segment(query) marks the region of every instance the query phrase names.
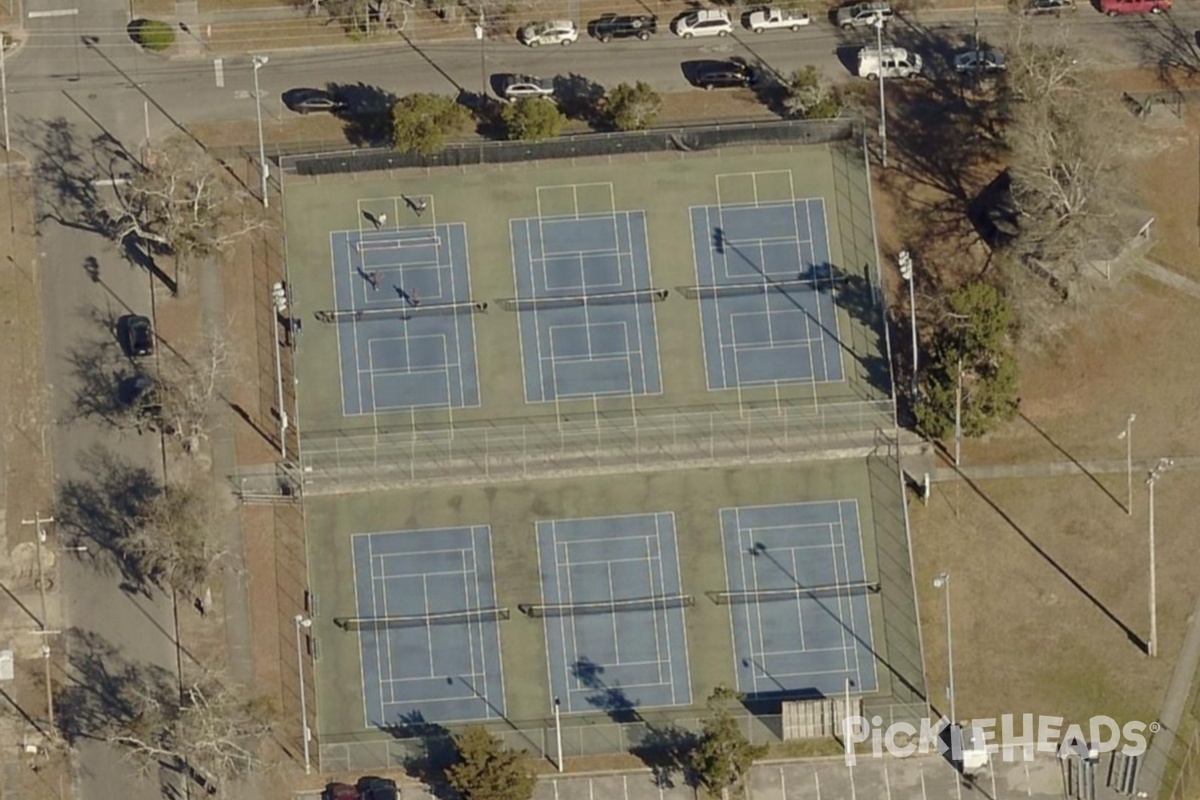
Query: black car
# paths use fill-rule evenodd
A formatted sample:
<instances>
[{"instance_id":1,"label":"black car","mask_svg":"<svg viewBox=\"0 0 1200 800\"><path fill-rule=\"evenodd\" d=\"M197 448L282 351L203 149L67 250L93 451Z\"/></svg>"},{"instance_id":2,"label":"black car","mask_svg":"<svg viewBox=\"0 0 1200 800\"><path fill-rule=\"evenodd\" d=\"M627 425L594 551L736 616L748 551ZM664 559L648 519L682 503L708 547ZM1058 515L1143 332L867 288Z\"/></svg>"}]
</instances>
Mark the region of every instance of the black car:
<instances>
[{"instance_id":1,"label":"black car","mask_svg":"<svg viewBox=\"0 0 1200 800\"><path fill-rule=\"evenodd\" d=\"M396 782L387 778L369 776L360 778L357 783L360 800L399 800L399 792Z\"/></svg>"},{"instance_id":2,"label":"black car","mask_svg":"<svg viewBox=\"0 0 1200 800\"><path fill-rule=\"evenodd\" d=\"M283 103L289 110L304 115L314 112L335 112L345 108L345 104L328 91L311 88L299 88L289 90L283 93L282 98Z\"/></svg>"},{"instance_id":3,"label":"black car","mask_svg":"<svg viewBox=\"0 0 1200 800\"><path fill-rule=\"evenodd\" d=\"M150 320L144 316L136 315L127 315L120 318L117 323L117 331L120 342L127 355L131 357L140 357L152 354L154 347L154 339Z\"/></svg>"},{"instance_id":4,"label":"black car","mask_svg":"<svg viewBox=\"0 0 1200 800\"><path fill-rule=\"evenodd\" d=\"M626 15L606 14L588 24L590 35L602 42L607 43L614 39L637 38L643 41L650 39L657 31L657 19L649 15Z\"/></svg>"},{"instance_id":5,"label":"black car","mask_svg":"<svg viewBox=\"0 0 1200 800\"><path fill-rule=\"evenodd\" d=\"M756 71L742 59L732 58L724 61L708 61L694 62L684 67L685 75L693 85L709 90L716 88L744 88L752 85L756 79Z\"/></svg>"},{"instance_id":6,"label":"black car","mask_svg":"<svg viewBox=\"0 0 1200 800\"><path fill-rule=\"evenodd\" d=\"M1075 0L1030 0L1024 10L1025 14L1030 16L1049 15L1059 16L1063 13L1068 13L1076 10L1076 5Z\"/></svg>"}]
</instances>

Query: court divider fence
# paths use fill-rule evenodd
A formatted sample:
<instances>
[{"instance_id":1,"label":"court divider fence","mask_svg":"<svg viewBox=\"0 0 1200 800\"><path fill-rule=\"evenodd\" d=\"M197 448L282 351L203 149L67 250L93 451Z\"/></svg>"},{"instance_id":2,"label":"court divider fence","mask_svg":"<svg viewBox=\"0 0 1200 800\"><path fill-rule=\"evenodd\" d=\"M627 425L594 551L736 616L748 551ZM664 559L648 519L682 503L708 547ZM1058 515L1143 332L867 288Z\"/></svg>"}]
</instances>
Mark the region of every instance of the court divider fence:
<instances>
[{"instance_id":1,"label":"court divider fence","mask_svg":"<svg viewBox=\"0 0 1200 800\"><path fill-rule=\"evenodd\" d=\"M305 495L328 494L453 481L463 483L607 472L802 460L806 454L869 451L875 444L877 432L894 430L893 404L889 399L816 404L809 398L747 408L736 404L665 410L622 410L499 421L465 422L390 431L304 431L301 441L301 469Z\"/></svg>"},{"instance_id":2,"label":"court divider fence","mask_svg":"<svg viewBox=\"0 0 1200 800\"><path fill-rule=\"evenodd\" d=\"M563 755L566 759L622 753L645 754L651 763L662 763L652 754L660 754L701 730L703 718L696 716L676 716L668 712L637 712L631 709L628 714L637 718L627 722L610 721L600 717L583 725L564 717L562 729ZM348 772L391 769L418 772L431 754L448 753L452 747L449 733L436 724L397 728L390 736L379 734L349 735L340 742L336 736L324 736L319 748L320 768L323 772ZM552 760L555 756L556 740L553 719L545 719L490 724L488 728L509 749L528 751L531 756ZM740 728L749 741L760 744L783 745L783 720L780 714L754 715L746 713L737 717ZM863 704L866 718L880 716L882 728L898 722L905 722L919 729L928 709L924 703L904 704L885 703L871 704L869 700ZM866 754L868 745L859 746L859 752Z\"/></svg>"},{"instance_id":3,"label":"court divider fence","mask_svg":"<svg viewBox=\"0 0 1200 800\"><path fill-rule=\"evenodd\" d=\"M391 148L359 148L277 155L277 160L282 172L300 175L319 175L410 168L452 167L530 162L639 153L708 151L730 146L765 145L807 145L832 142L856 137L862 125L857 119L829 120L779 120L647 129L640 131L571 134L536 142L490 140L449 144L441 151L430 156L400 152Z\"/></svg>"}]
</instances>

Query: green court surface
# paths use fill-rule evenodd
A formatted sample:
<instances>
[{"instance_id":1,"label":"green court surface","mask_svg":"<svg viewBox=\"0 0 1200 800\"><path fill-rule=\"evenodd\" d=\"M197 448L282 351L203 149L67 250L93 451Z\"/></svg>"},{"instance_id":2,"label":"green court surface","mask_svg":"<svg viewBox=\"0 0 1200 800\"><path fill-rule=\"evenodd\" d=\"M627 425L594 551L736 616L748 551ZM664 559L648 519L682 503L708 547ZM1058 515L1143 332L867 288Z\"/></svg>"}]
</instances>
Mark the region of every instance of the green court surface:
<instances>
[{"instance_id":1,"label":"green court surface","mask_svg":"<svg viewBox=\"0 0 1200 800\"><path fill-rule=\"evenodd\" d=\"M668 512L674 515L683 592L696 596L695 605L684 610L693 704L666 708L626 708L565 716L569 744L578 754L616 749L634 726L672 721L688 727L703 711L703 701L717 684L735 685L736 666L731 635L731 606L712 603L706 593L727 588L719 513L722 508L837 500L857 502L867 576L879 579L885 590L869 599L873 635L870 644L878 665L878 697L908 699L921 674L914 616L905 598L911 597L899 489L894 462L876 457L830 463L679 471L481 486L463 486L309 498L307 504L312 589L318 601L315 632L320 654L316 679L322 751L333 764L368 765L392 736L365 726L359 643L356 633L338 628L333 619L353 614L356 601L351 536L363 532L489 526L497 606L513 609L510 619L499 622L504 704L491 699L506 721L489 723L495 732L524 747L541 747L552 703L545 626L559 621L528 618L517 611L519 605L540 601L539 557L535 525L539 521ZM427 730L415 717L392 732L400 737Z\"/></svg>"},{"instance_id":2,"label":"green court surface","mask_svg":"<svg viewBox=\"0 0 1200 800\"><path fill-rule=\"evenodd\" d=\"M404 171L395 174L289 179L284 196L293 310L304 322L304 334L297 355L304 435L394 432L421 426L444 426L588 414L669 412L680 408L782 404L796 408L841 407L887 400L889 389L875 301L874 249L862 157L849 146L831 145L668 157L545 163L500 169ZM339 338L349 336L352 325L317 323L312 314L334 307L329 234L338 231L372 231L362 212L387 215L387 224L410 228L465 223L471 298L490 303L488 313L473 316L480 402L477 406L404 409L343 416L343 389L339 374ZM556 402L526 403L519 315L495 303L517 294L510 220L644 211L651 285L671 292L667 301L653 304L657 333L657 361L661 366L661 392L563 399ZM823 198L830 263L843 281L837 287L837 321L827 321L830 340L838 342L844 379L830 382L790 381L709 392L706 380L699 302L676 290L697 284L696 255L688 212L693 207L781 202ZM431 207L419 218L405 203L404 198L429 197Z\"/></svg>"},{"instance_id":3,"label":"green court surface","mask_svg":"<svg viewBox=\"0 0 1200 800\"><path fill-rule=\"evenodd\" d=\"M411 755L404 740L445 730L417 710L381 730L368 719L421 695L420 682L440 675L445 686L428 689L455 709L484 707L489 726L510 744L546 753L556 642L570 636L547 637L548 620L520 614L519 607L544 601L547 545L539 547L538 523L639 515L671 515L682 592L695 601L682 609L688 663L672 665L663 684L690 702L652 707L603 699L625 695L614 670L591 673L599 696L592 712L582 691L564 718L566 755L604 753L634 748L649 729L673 724L694 728L712 689L764 668L737 654L731 608L709 597L729 587L721 510L812 503L854 503L862 571L881 588L866 599L871 629L850 632L875 659L876 705L918 703L924 690L899 470L877 433L894 428L869 191L862 153L849 143L526 164L287 179L284 193L291 312L304 322L295 353L315 652L320 757L323 770L397 766ZM705 227L721 209L773 208L764 225L787 220L786 207L824 209L806 224L805 252L820 254L835 317L819 320L820 341L837 347L818 379L751 382L714 392L696 285L706 285L696 250L710 247ZM529 354L560 342L530 344L529 311L508 310L529 288L519 269L545 282L556 253L573 248L545 235L544 220L607 218L627 224L628 272L662 294L652 303L654 347L645 349L648 374L637 391L576 398L560 384L530 403ZM491 563L446 568L455 581L483 579L485 595L512 614L496 622L503 690L494 671L484 683L440 674L437 663L476 665L478 653L453 651L446 630L429 633L430 669L407 674L377 644L333 621L363 616L363 591L376 591L351 537L374 533L476 530L486 525L489 545L463 557ZM374 257L398 275L426 261L459 275L452 299L488 305L467 327L452 328L460 343L473 339L474 360L455 364L460 396L479 400L386 411L375 401L376 375L347 359L399 357L360 339L354 309L341 307L347 297L405 317L380 334L408 356L391 368L413 368L408 337L452 329L420 318L414 303L378 294L365 253L337 261L352 277L335 277L331 240L347 249L394 232L412 240ZM465 227L466 248L444 262L421 237L446 238ZM410 580L403 560L382 558L378 581ZM373 396L347 415L346 386L355 380ZM762 715L755 720L764 740L778 739L778 719ZM747 245L741 233L710 246L717 256ZM790 238L766 232L752 246L764 254ZM603 324L642 325L647 317L623 311ZM820 453L841 449L843 458L831 462L803 461ZM441 572L412 567L427 586ZM599 238L579 246L581 265ZM516 230L542 232L517 244ZM461 685L486 694L463 698ZM411 199L428 199L420 216ZM614 655L616 666L641 665ZM380 596L396 597L398 582Z\"/></svg>"}]
</instances>

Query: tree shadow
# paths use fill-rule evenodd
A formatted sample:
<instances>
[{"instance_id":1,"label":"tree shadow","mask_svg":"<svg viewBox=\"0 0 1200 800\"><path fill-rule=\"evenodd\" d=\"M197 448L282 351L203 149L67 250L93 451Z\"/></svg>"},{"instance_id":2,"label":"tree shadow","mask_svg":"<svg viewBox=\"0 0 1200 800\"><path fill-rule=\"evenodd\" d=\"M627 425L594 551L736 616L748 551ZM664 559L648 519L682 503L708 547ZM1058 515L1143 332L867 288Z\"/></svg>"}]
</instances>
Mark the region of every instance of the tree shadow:
<instances>
[{"instance_id":1,"label":"tree shadow","mask_svg":"<svg viewBox=\"0 0 1200 800\"><path fill-rule=\"evenodd\" d=\"M644 734L630 748L630 753L641 760L651 771L653 784L659 789L671 789L676 787L675 776L679 775L686 786L695 789L700 785L690 766L691 753L699 743L699 737L694 733L673 725L658 727L647 725Z\"/></svg>"},{"instance_id":2,"label":"tree shadow","mask_svg":"<svg viewBox=\"0 0 1200 800\"><path fill-rule=\"evenodd\" d=\"M72 533L80 540L89 540L110 554L122 577L121 589L150 598L154 587L162 587L156 576L145 573L125 549L128 539L134 534L150 503L157 500L164 487L148 469L133 464L101 446L96 446L84 451L79 460L82 474L91 475L91 479L66 481L58 487L56 514L60 527Z\"/></svg>"},{"instance_id":3,"label":"tree shadow","mask_svg":"<svg viewBox=\"0 0 1200 800\"><path fill-rule=\"evenodd\" d=\"M394 129L392 110L398 98L393 92L380 87L360 82L354 84L344 83L327 83L325 89L343 106L333 114L344 123L344 133L348 141L354 145L375 147L390 146L394 143Z\"/></svg>"},{"instance_id":4,"label":"tree shadow","mask_svg":"<svg viewBox=\"0 0 1200 800\"><path fill-rule=\"evenodd\" d=\"M561 110L568 118L583 121L593 128L604 128L607 124L604 111L605 86L577 73L555 76L553 80L555 95Z\"/></svg>"},{"instance_id":5,"label":"tree shadow","mask_svg":"<svg viewBox=\"0 0 1200 800\"><path fill-rule=\"evenodd\" d=\"M153 665L132 663L126 660L118 648L94 632L72 628L66 631L68 659L68 683L57 692L55 700L56 724L70 745L82 739L106 739L118 726L130 724L136 715L136 706L132 697L133 692L168 697L178 693L178 686L169 670Z\"/></svg>"},{"instance_id":6,"label":"tree shadow","mask_svg":"<svg viewBox=\"0 0 1200 800\"><path fill-rule=\"evenodd\" d=\"M74 124L61 117L44 120L28 120L25 138L31 150L35 179L44 188L39 194L38 221L53 220L60 224L112 238L114 233L112 221L99 191L99 182L123 180L140 167L111 136L105 133L90 140L81 138Z\"/></svg>"},{"instance_id":7,"label":"tree shadow","mask_svg":"<svg viewBox=\"0 0 1200 800\"><path fill-rule=\"evenodd\" d=\"M506 106L504 102L481 92L464 91L458 95L458 102L468 108L472 113L476 122L476 133L487 139L499 140L505 138L505 130L500 111ZM498 94L502 93L505 74L498 73L491 76L492 90Z\"/></svg>"},{"instance_id":8,"label":"tree shadow","mask_svg":"<svg viewBox=\"0 0 1200 800\"><path fill-rule=\"evenodd\" d=\"M1200 46L1195 29L1182 27L1175 17L1169 14L1134 16L1123 21L1119 28L1125 39L1135 45L1139 54L1141 66L1155 70L1159 79L1164 85L1175 88L1181 78L1185 80L1200 74Z\"/></svg>"},{"instance_id":9,"label":"tree shadow","mask_svg":"<svg viewBox=\"0 0 1200 800\"><path fill-rule=\"evenodd\" d=\"M603 678L605 667L586 658L581 658L569 667L572 674L580 684L595 692L586 697L588 704L603 712L615 722L621 723L640 722L642 718L636 709L638 703L627 695L624 689L617 685L608 685Z\"/></svg>"},{"instance_id":10,"label":"tree shadow","mask_svg":"<svg viewBox=\"0 0 1200 800\"><path fill-rule=\"evenodd\" d=\"M382 729L397 739L406 740L409 748L404 757L403 766L408 775L422 782L435 797L450 800L456 796L450 788L446 776L446 771L456 760L457 752L451 732L441 724L427 721L418 709L403 714L399 722Z\"/></svg>"}]
</instances>

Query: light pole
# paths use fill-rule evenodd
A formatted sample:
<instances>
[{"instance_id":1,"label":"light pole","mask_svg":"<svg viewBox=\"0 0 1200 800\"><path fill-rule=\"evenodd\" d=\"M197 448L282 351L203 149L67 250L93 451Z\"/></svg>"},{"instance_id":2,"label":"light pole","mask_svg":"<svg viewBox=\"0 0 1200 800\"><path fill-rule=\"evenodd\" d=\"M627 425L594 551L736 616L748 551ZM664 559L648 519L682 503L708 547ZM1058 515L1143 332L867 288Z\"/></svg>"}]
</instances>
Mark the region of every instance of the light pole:
<instances>
[{"instance_id":1,"label":"light pole","mask_svg":"<svg viewBox=\"0 0 1200 800\"><path fill-rule=\"evenodd\" d=\"M1132 425L1136 418L1136 413L1130 413L1127 419L1125 429L1117 435L1118 440L1124 440L1126 444L1127 476L1127 514L1132 515L1133 492L1132 469Z\"/></svg>"},{"instance_id":2,"label":"light pole","mask_svg":"<svg viewBox=\"0 0 1200 800\"><path fill-rule=\"evenodd\" d=\"M882 42L882 32L884 25L883 17L878 17L874 23L877 33L877 48L879 60L879 91L880 113L881 159L881 164L885 169L887 166L887 138L883 65Z\"/></svg>"},{"instance_id":3,"label":"light pole","mask_svg":"<svg viewBox=\"0 0 1200 800\"><path fill-rule=\"evenodd\" d=\"M933 584L935 588L943 590L945 601L946 631L948 659L948 690L950 706L951 726L951 735L954 736L954 728L957 724L952 636L950 593L950 572L942 572L934 577Z\"/></svg>"},{"instance_id":4,"label":"light pole","mask_svg":"<svg viewBox=\"0 0 1200 800\"><path fill-rule=\"evenodd\" d=\"M554 697L553 706L553 712L556 736L556 768L559 773L564 772L562 735L560 717L560 700Z\"/></svg>"},{"instance_id":5,"label":"light pole","mask_svg":"<svg viewBox=\"0 0 1200 800\"><path fill-rule=\"evenodd\" d=\"M898 255L898 264L901 275L907 281L910 297L910 315L912 342L912 384L911 391L914 405L917 401L918 389L918 376L919 358L917 324L915 301L914 274L914 268L911 253L907 250L902 250Z\"/></svg>"},{"instance_id":6,"label":"light pole","mask_svg":"<svg viewBox=\"0 0 1200 800\"><path fill-rule=\"evenodd\" d=\"M260 154L261 186L261 197L264 209L270 206L267 192L268 178L268 167L265 157L265 147L263 133L261 98L259 87L259 69L268 63L268 55L256 55L252 57L258 134Z\"/></svg>"},{"instance_id":7,"label":"light pole","mask_svg":"<svg viewBox=\"0 0 1200 800\"><path fill-rule=\"evenodd\" d=\"M281 460L287 461L286 433L288 426L288 418L285 406L282 376L279 331L280 317L287 309L287 298L285 286L281 282L277 282L272 285L273 316L272 327L274 338L275 370L276 374L278 413L279 411L279 433Z\"/></svg>"},{"instance_id":8,"label":"light pole","mask_svg":"<svg viewBox=\"0 0 1200 800\"><path fill-rule=\"evenodd\" d=\"M486 24L483 10L481 7L479 20L474 29L475 36L480 43L481 97L481 104L487 95L486 60L485 46L486 28Z\"/></svg>"},{"instance_id":9,"label":"light pole","mask_svg":"<svg viewBox=\"0 0 1200 800\"><path fill-rule=\"evenodd\" d=\"M298 614L294 617L296 637L296 646L298 663L299 689L301 709L302 735L304 764L306 774L311 774L310 749L310 730L308 724L306 705L306 696L304 680L302 637L301 629L310 629L313 621L302 614Z\"/></svg>"},{"instance_id":10,"label":"light pole","mask_svg":"<svg viewBox=\"0 0 1200 800\"><path fill-rule=\"evenodd\" d=\"M1149 577L1150 585L1149 594L1150 632L1147 653L1149 657L1157 657L1157 622L1156 599L1156 576L1154 507L1154 486L1158 479L1174 465L1174 460L1166 458L1161 458L1153 470L1149 472L1146 482L1148 490L1149 524Z\"/></svg>"},{"instance_id":11,"label":"light pole","mask_svg":"<svg viewBox=\"0 0 1200 800\"><path fill-rule=\"evenodd\" d=\"M7 34L0 32L0 99L3 105L4 146L6 154L11 151L10 141L9 120L7 101L7 87L5 61L5 57Z\"/></svg>"}]
</instances>

